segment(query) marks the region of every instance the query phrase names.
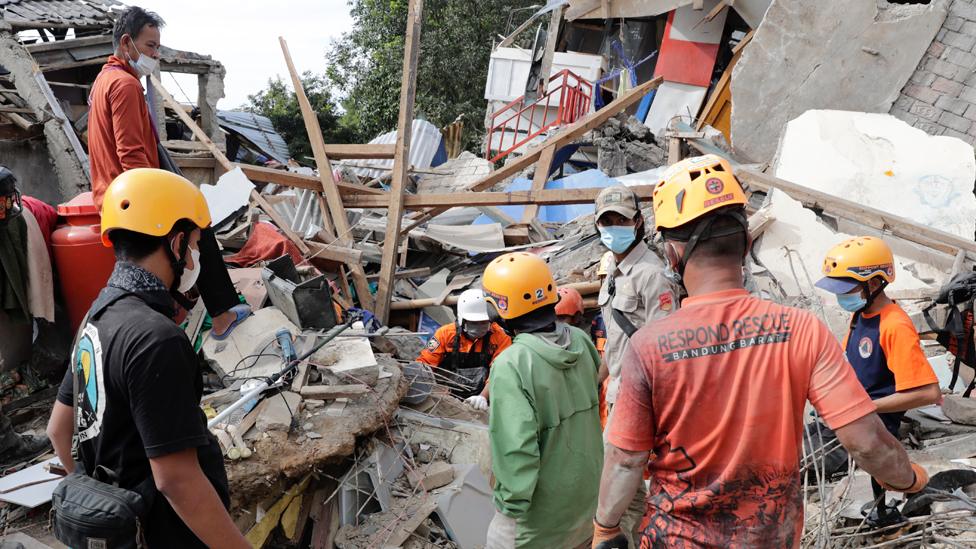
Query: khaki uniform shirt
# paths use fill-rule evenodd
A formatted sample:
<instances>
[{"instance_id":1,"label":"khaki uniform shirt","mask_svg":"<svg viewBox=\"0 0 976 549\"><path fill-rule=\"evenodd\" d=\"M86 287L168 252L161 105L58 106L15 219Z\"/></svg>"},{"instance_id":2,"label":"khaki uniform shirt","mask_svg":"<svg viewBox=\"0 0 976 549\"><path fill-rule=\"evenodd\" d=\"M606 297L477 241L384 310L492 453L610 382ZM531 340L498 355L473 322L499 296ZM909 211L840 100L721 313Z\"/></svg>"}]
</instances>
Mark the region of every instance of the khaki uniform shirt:
<instances>
[{"instance_id":1,"label":"khaki uniform shirt","mask_svg":"<svg viewBox=\"0 0 976 549\"><path fill-rule=\"evenodd\" d=\"M616 308L638 329L652 320L666 316L678 308L677 294L670 280L664 276L666 265L644 242L640 242L618 265L613 258L608 268L608 275L600 289L599 300L607 330L607 338L604 359L608 366L610 379L606 401L614 404L620 382L622 358L629 340L623 328L617 324L612 311Z\"/></svg>"}]
</instances>

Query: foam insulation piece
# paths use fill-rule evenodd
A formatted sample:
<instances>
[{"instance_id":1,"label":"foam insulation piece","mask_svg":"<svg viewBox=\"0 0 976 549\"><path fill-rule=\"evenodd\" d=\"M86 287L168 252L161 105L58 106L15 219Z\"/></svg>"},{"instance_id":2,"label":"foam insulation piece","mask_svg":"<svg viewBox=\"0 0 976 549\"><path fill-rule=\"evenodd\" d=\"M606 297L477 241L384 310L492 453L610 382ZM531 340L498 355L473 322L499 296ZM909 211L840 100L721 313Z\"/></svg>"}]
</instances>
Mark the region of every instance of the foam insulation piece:
<instances>
[{"instance_id":1,"label":"foam insulation piece","mask_svg":"<svg viewBox=\"0 0 976 549\"><path fill-rule=\"evenodd\" d=\"M891 4L885 1L810 0L774 0L734 69L731 82L732 97L731 140L737 155L746 160L761 163L772 159L786 122L811 109L840 109L869 112L888 112L946 19L948 0L933 0L927 4Z\"/></svg>"},{"instance_id":2,"label":"foam insulation piece","mask_svg":"<svg viewBox=\"0 0 976 549\"><path fill-rule=\"evenodd\" d=\"M223 174L218 180L216 185L202 184L200 189L206 200L211 214L213 227L219 226L231 217L235 217L248 207L251 192L254 188L254 184L249 180L240 168L236 168Z\"/></svg>"},{"instance_id":3,"label":"foam insulation piece","mask_svg":"<svg viewBox=\"0 0 976 549\"><path fill-rule=\"evenodd\" d=\"M781 144L775 171L776 177L855 202L867 205L970 240L976 232L976 197L973 192L976 169L973 147L958 138L943 136L931 136L890 115L842 111L815 110L806 112L788 124Z\"/></svg>"},{"instance_id":4,"label":"foam insulation piece","mask_svg":"<svg viewBox=\"0 0 976 549\"><path fill-rule=\"evenodd\" d=\"M755 251L762 263L778 281L789 296L807 298L812 304L809 310L827 322L833 333L839 336L845 334L851 314L839 308L834 295L815 288L814 285L821 276L821 268L824 257L830 248L841 241L854 236L835 232L819 221L815 213L780 190L773 189L766 200L770 206L769 214L775 221L767 228L758 242ZM914 264L896 255L896 280L889 288L900 290L930 287L920 280L905 267Z\"/></svg>"},{"instance_id":5,"label":"foam insulation piece","mask_svg":"<svg viewBox=\"0 0 976 549\"><path fill-rule=\"evenodd\" d=\"M681 120L693 120L702 105L707 89L706 87L665 81L658 87L646 119L645 123L656 137L662 137L672 118L677 117Z\"/></svg>"}]
</instances>

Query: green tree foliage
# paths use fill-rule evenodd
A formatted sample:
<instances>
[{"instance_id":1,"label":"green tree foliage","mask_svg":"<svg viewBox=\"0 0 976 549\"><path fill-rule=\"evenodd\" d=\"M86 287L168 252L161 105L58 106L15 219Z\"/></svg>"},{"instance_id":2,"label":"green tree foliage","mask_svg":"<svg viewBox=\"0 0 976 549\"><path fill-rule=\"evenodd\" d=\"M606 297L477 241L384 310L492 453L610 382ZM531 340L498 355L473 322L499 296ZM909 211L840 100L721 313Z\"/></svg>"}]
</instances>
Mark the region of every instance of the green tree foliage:
<instances>
[{"instance_id":1,"label":"green tree foliage","mask_svg":"<svg viewBox=\"0 0 976 549\"><path fill-rule=\"evenodd\" d=\"M483 136L485 111L484 88L493 40L505 32L510 10L544 2L528 0L424 0L415 114L442 128L463 114L465 126L463 146L476 150ZM328 54L329 63L327 75L340 91L344 110L341 125L353 131L357 142L367 142L378 134L394 129L397 123L408 0L349 0L355 26L334 43ZM531 9L515 12L513 19L516 25L532 14Z\"/></svg>"},{"instance_id":2,"label":"green tree foliage","mask_svg":"<svg viewBox=\"0 0 976 549\"><path fill-rule=\"evenodd\" d=\"M276 130L288 144L292 158L304 164L309 164L308 158L313 154L299 104L290 84L286 84L280 77L269 79L267 88L249 96L246 110L268 117ZM354 134L339 124L339 112L326 78L306 71L301 79L310 103L317 116L326 143L350 143Z\"/></svg>"}]
</instances>

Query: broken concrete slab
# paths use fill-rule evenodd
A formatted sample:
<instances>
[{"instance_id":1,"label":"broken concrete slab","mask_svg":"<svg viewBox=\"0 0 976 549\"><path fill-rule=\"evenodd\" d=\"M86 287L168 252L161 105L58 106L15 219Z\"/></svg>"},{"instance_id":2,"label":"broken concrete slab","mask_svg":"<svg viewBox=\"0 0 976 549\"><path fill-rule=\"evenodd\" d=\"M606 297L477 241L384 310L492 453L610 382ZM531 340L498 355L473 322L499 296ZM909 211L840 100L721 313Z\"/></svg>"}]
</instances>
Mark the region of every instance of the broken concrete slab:
<instances>
[{"instance_id":1,"label":"broken concrete slab","mask_svg":"<svg viewBox=\"0 0 976 549\"><path fill-rule=\"evenodd\" d=\"M413 488L420 488L429 491L445 486L454 480L454 470L451 464L443 461L435 461L433 462L408 472L408 480Z\"/></svg>"},{"instance_id":2,"label":"broken concrete slab","mask_svg":"<svg viewBox=\"0 0 976 549\"><path fill-rule=\"evenodd\" d=\"M873 207L970 240L976 232L976 197L973 193L973 183L976 178L976 160L972 146L958 138L946 136L931 136L888 114L811 109L788 123L776 158L775 177ZM830 169L810 169L827 165Z\"/></svg>"},{"instance_id":3,"label":"broken concrete slab","mask_svg":"<svg viewBox=\"0 0 976 549\"><path fill-rule=\"evenodd\" d=\"M823 258L830 248L852 236L833 231L819 220L814 212L778 189L774 189L766 198L770 208L769 213L775 220L767 228L755 246L755 252L762 264L777 282L766 290L791 305L803 307L818 312L836 335L841 336L849 329L850 314L839 307L835 298L813 286L819 278ZM907 267L912 263L896 255L896 284L897 289L926 288L927 284L917 278ZM758 276L763 271L757 268L751 273ZM761 278L757 278L757 284L765 284Z\"/></svg>"},{"instance_id":4,"label":"broken concrete slab","mask_svg":"<svg viewBox=\"0 0 976 549\"><path fill-rule=\"evenodd\" d=\"M958 395L951 394L944 396L942 409L946 416L954 422L969 425L976 425L976 399L969 398Z\"/></svg>"},{"instance_id":5,"label":"broken concrete slab","mask_svg":"<svg viewBox=\"0 0 976 549\"><path fill-rule=\"evenodd\" d=\"M488 426L480 423L437 417L406 408L400 408L397 413L397 423L410 441L416 444L426 444L448 450L447 460L453 464L476 463L486 478L491 474L491 461Z\"/></svg>"},{"instance_id":6,"label":"broken concrete slab","mask_svg":"<svg viewBox=\"0 0 976 549\"><path fill-rule=\"evenodd\" d=\"M486 538L489 525L494 514L494 507L492 501L492 492L487 479L477 466L472 464L453 465L455 478L451 485L438 491L436 512L451 538L463 549L476 549L482 547Z\"/></svg>"},{"instance_id":7,"label":"broken concrete slab","mask_svg":"<svg viewBox=\"0 0 976 549\"><path fill-rule=\"evenodd\" d=\"M290 429L293 417L299 414L302 399L300 395L289 391L284 391L278 394L267 397L267 403L256 420L255 425L258 432L281 431L286 432Z\"/></svg>"},{"instance_id":8,"label":"broken concrete slab","mask_svg":"<svg viewBox=\"0 0 976 549\"><path fill-rule=\"evenodd\" d=\"M203 353L218 374L232 378L240 379L254 377L266 377L281 370L284 366L278 350L275 346L275 333L282 328L286 328L293 334L298 334L302 331L287 319L281 311L271 306L255 311L253 315L237 326L225 340L219 341L212 338L209 334L204 338ZM301 348L298 341L295 348Z\"/></svg>"},{"instance_id":9,"label":"broken concrete slab","mask_svg":"<svg viewBox=\"0 0 976 549\"><path fill-rule=\"evenodd\" d=\"M875 2L773 0L763 20L733 71L731 86L732 97L731 136L734 150L746 160L767 161L772 159L786 123L809 109L835 109L887 113L912 74L946 17L948 0L934 0L926 4L895 5L882 0Z\"/></svg>"}]
</instances>

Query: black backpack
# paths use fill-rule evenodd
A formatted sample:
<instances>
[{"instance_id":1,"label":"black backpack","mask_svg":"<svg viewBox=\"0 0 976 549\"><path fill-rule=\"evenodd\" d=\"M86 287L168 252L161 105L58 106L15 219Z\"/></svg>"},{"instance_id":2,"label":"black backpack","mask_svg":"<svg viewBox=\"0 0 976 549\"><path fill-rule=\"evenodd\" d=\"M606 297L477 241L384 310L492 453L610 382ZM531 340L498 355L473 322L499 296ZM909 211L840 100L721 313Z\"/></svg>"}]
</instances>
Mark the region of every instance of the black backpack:
<instances>
[{"instance_id":1,"label":"black backpack","mask_svg":"<svg viewBox=\"0 0 976 549\"><path fill-rule=\"evenodd\" d=\"M950 387L950 391L954 388L959 376L960 365L963 363L976 369L976 347L974 343L973 325L974 317L974 300L976 300L976 272L958 273L946 284L941 289L933 304L923 309L923 315L930 328L935 331L939 343L955 356ZM944 325L938 326L929 312L938 305L946 306L947 313ZM976 376L963 394L968 398L976 385Z\"/></svg>"}]
</instances>

